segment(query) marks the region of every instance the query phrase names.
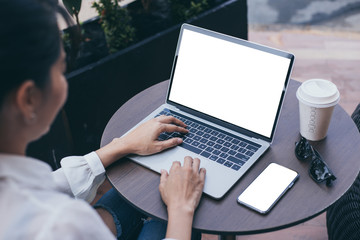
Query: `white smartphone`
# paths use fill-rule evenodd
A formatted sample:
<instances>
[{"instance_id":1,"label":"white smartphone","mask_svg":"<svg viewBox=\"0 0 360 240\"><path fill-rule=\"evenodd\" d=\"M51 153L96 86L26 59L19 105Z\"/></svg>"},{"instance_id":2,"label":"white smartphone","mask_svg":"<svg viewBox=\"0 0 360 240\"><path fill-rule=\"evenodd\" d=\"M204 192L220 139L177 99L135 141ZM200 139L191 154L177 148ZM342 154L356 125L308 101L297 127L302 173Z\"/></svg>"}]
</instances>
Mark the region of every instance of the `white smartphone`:
<instances>
[{"instance_id":1,"label":"white smartphone","mask_svg":"<svg viewBox=\"0 0 360 240\"><path fill-rule=\"evenodd\" d=\"M299 175L296 171L290 169L275 163L270 163L267 167L240 195L236 201L241 204L246 206L262 214L267 214L270 210L276 203L285 193L288 189L292 187L296 180L298 179Z\"/></svg>"}]
</instances>

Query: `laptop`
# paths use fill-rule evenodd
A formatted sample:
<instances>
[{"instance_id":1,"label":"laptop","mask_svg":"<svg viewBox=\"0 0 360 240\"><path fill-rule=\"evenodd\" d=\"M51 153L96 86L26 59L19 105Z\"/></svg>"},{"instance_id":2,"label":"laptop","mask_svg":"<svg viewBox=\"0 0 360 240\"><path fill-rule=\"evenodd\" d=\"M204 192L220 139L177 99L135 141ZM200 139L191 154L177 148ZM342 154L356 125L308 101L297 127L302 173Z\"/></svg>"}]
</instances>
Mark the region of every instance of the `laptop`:
<instances>
[{"instance_id":1,"label":"laptop","mask_svg":"<svg viewBox=\"0 0 360 240\"><path fill-rule=\"evenodd\" d=\"M160 173L161 169L169 170L174 160L183 162L185 156L197 157L202 161L200 167L206 168L207 173L203 192L213 198L218 199L222 198L229 190L251 167L265 152L269 148L274 136L295 56L289 53L198 27L187 24L183 24L180 31L167 93L166 102L135 126L160 115L171 115L183 121L187 126L189 133L185 135L178 133L161 133L159 137L160 141L175 137L182 137L184 142L180 145L157 154L146 156L130 155L130 159L143 166Z\"/></svg>"}]
</instances>

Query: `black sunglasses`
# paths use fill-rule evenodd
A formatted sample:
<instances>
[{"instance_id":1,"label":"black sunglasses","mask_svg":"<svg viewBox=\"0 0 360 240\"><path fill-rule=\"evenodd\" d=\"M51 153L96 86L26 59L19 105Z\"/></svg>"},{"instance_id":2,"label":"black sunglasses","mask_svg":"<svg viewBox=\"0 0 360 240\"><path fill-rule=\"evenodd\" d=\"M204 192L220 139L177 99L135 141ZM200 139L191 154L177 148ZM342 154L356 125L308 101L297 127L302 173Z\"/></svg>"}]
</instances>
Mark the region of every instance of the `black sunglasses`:
<instances>
[{"instance_id":1,"label":"black sunglasses","mask_svg":"<svg viewBox=\"0 0 360 240\"><path fill-rule=\"evenodd\" d=\"M309 174L312 178L315 181L319 183L326 181L326 185L329 186L331 185L332 181L336 180L335 176L324 161L318 151L314 149L312 145L310 144L306 138L302 137L300 141L295 143L295 154L297 158L298 159L302 161L306 160L311 159L311 162L309 170Z\"/></svg>"}]
</instances>

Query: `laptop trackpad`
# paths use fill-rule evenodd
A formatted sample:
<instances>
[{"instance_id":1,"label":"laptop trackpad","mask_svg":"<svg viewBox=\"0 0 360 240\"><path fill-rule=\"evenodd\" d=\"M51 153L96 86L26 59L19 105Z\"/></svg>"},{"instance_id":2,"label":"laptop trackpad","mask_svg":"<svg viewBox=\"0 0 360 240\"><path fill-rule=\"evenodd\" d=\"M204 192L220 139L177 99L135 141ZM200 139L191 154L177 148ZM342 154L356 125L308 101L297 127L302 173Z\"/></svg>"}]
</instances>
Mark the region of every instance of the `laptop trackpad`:
<instances>
[{"instance_id":1,"label":"laptop trackpad","mask_svg":"<svg viewBox=\"0 0 360 240\"><path fill-rule=\"evenodd\" d=\"M200 167L205 168L206 170L206 176L204 189L204 193L205 193L215 198L221 198L226 192L239 178L238 172L232 169L226 167L216 162L212 161L197 154L190 152L183 148L179 147L175 147L169 151L166 150L160 153L153 155L144 157L140 156L128 156L133 160L138 163L159 173L160 173L162 169L169 171L174 161L179 161L183 165L185 156L190 156L193 158L198 158L201 160Z\"/></svg>"}]
</instances>

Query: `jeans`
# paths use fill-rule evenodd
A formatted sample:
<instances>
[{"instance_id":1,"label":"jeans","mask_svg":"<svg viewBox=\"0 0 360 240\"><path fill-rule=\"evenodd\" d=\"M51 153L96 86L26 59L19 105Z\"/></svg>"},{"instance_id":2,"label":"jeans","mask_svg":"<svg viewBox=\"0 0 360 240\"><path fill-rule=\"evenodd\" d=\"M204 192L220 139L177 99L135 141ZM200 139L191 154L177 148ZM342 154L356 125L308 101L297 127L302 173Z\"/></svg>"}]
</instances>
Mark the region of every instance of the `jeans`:
<instances>
[{"instance_id":1,"label":"jeans","mask_svg":"<svg viewBox=\"0 0 360 240\"><path fill-rule=\"evenodd\" d=\"M166 221L155 220L157 219L143 220L148 217L141 213L134 208L125 201L118 193L114 188L112 188L100 198L98 202L94 206L94 208L103 208L109 212L113 217L117 232L116 236L118 240L131 240L135 239L142 240L159 240L165 238L167 225ZM192 231L192 240L201 240L201 232Z\"/></svg>"}]
</instances>

